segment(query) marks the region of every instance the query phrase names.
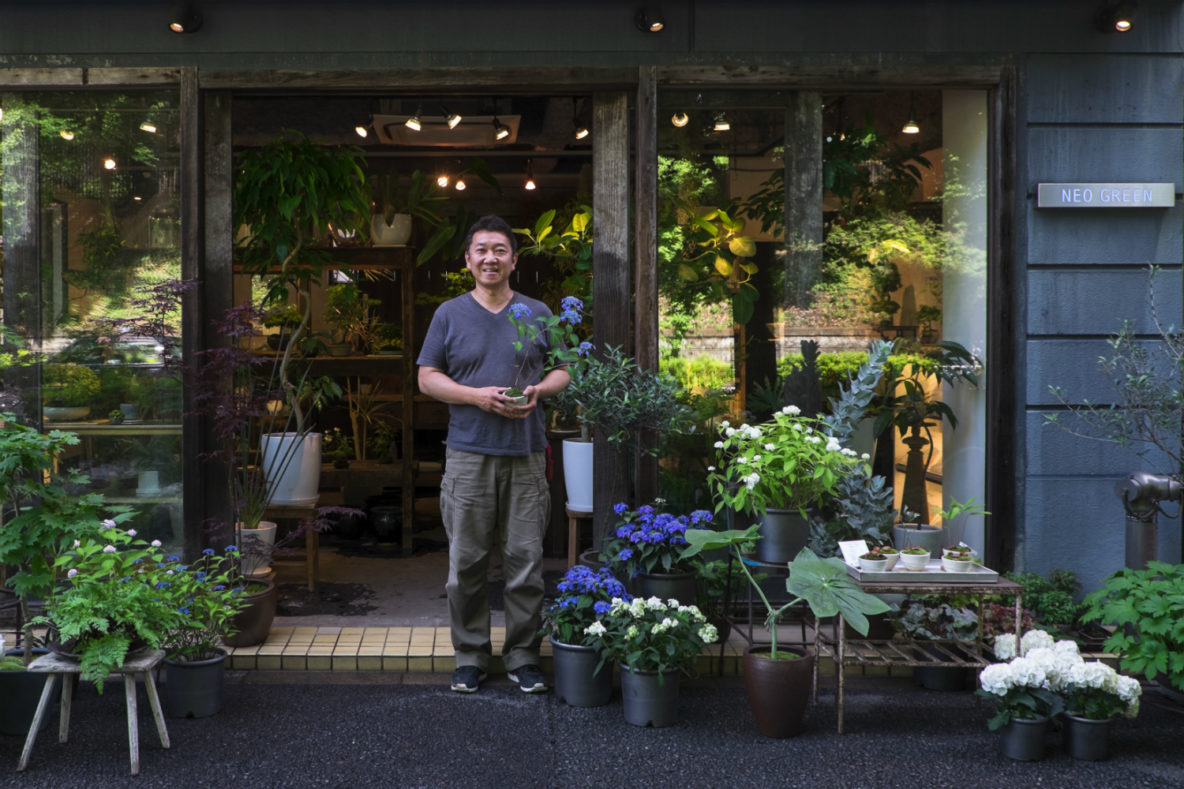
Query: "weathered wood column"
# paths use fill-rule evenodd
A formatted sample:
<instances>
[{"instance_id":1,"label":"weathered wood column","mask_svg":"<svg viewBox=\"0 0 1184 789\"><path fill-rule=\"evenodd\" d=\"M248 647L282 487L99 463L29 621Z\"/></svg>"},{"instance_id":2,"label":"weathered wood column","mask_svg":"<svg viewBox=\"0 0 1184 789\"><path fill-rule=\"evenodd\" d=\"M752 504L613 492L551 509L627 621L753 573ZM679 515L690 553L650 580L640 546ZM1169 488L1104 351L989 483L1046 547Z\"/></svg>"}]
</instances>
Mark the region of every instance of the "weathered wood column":
<instances>
[{"instance_id":1,"label":"weathered wood column","mask_svg":"<svg viewBox=\"0 0 1184 789\"><path fill-rule=\"evenodd\" d=\"M634 216L635 230L635 309L634 322L635 356L640 368L657 370L659 361L658 331L659 313L657 274L658 251L657 234L657 95L655 67L643 66L639 68L636 109ZM658 489L658 458L639 453L637 460L637 503L651 502L656 496ZM653 436L640 436L643 447L653 443Z\"/></svg>"},{"instance_id":2,"label":"weathered wood column","mask_svg":"<svg viewBox=\"0 0 1184 789\"><path fill-rule=\"evenodd\" d=\"M817 280L822 260L823 223L822 202L822 97L816 92L795 91L787 96L784 156L786 269L784 306L808 306L807 297Z\"/></svg>"},{"instance_id":3,"label":"weathered wood column","mask_svg":"<svg viewBox=\"0 0 1184 789\"><path fill-rule=\"evenodd\" d=\"M593 224L595 236L593 265L594 323L594 340L601 352L609 345L620 346L628 352L631 344L631 319L629 249L629 139L627 94L622 92L598 92L593 95ZM594 548L599 549L601 540L613 523L612 506L614 498L622 501L629 490L628 464L620 461L601 436L596 436L594 452Z\"/></svg>"}]
</instances>

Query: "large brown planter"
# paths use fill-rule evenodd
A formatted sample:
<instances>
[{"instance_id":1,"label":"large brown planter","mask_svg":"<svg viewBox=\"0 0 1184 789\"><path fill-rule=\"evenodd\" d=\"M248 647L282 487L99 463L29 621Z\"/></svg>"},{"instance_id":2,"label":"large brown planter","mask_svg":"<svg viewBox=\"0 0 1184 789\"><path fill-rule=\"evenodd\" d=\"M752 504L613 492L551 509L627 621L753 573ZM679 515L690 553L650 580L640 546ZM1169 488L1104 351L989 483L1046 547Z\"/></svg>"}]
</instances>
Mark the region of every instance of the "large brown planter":
<instances>
[{"instance_id":1,"label":"large brown planter","mask_svg":"<svg viewBox=\"0 0 1184 789\"><path fill-rule=\"evenodd\" d=\"M743 668L749 705L756 719L758 731L765 736L773 738L789 738L802 732L804 713L812 691L813 667L815 656L812 652L803 653L798 650L778 649L778 654L786 653L796 655L796 659L770 659L768 646L753 646L746 650L743 660Z\"/></svg>"},{"instance_id":2,"label":"large brown planter","mask_svg":"<svg viewBox=\"0 0 1184 789\"><path fill-rule=\"evenodd\" d=\"M237 614L232 620L236 633L223 639L225 645L233 647L245 647L259 644L266 640L276 613L278 598L278 590L274 582L270 581L252 581L249 590L265 584L264 588L259 591L249 593L247 599L247 607Z\"/></svg>"}]
</instances>

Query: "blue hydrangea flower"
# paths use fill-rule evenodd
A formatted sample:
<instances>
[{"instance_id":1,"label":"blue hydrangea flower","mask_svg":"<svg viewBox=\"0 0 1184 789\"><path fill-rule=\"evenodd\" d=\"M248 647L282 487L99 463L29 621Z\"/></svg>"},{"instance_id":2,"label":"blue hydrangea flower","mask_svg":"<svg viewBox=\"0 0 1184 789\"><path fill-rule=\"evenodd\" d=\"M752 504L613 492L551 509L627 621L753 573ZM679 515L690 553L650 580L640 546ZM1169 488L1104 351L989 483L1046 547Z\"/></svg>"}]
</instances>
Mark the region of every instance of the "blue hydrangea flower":
<instances>
[{"instance_id":1,"label":"blue hydrangea flower","mask_svg":"<svg viewBox=\"0 0 1184 789\"><path fill-rule=\"evenodd\" d=\"M216 552L211 548L207 548L202 551L203 555L210 556L214 554Z\"/></svg>"},{"instance_id":2,"label":"blue hydrangea flower","mask_svg":"<svg viewBox=\"0 0 1184 789\"><path fill-rule=\"evenodd\" d=\"M625 548L620 551L617 558L620 561L627 561L632 558L634 554L633 549Z\"/></svg>"},{"instance_id":3,"label":"blue hydrangea flower","mask_svg":"<svg viewBox=\"0 0 1184 789\"><path fill-rule=\"evenodd\" d=\"M628 510L628 506L625 502L621 502L616 504L613 508L616 515L621 515Z\"/></svg>"},{"instance_id":4,"label":"blue hydrangea flower","mask_svg":"<svg viewBox=\"0 0 1184 789\"><path fill-rule=\"evenodd\" d=\"M599 616L606 614L611 609L611 603L606 601L598 601L594 603L593 608L594 612Z\"/></svg>"},{"instance_id":5,"label":"blue hydrangea flower","mask_svg":"<svg viewBox=\"0 0 1184 789\"><path fill-rule=\"evenodd\" d=\"M530 316L532 312L526 304L520 302L516 302L511 304L509 309L510 317L515 320L521 320Z\"/></svg>"},{"instance_id":6,"label":"blue hydrangea flower","mask_svg":"<svg viewBox=\"0 0 1184 789\"><path fill-rule=\"evenodd\" d=\"M586 356L596 347L590 342L584 341L579 344L576 352L578 356Z\"/></svg>"}]
</instances>

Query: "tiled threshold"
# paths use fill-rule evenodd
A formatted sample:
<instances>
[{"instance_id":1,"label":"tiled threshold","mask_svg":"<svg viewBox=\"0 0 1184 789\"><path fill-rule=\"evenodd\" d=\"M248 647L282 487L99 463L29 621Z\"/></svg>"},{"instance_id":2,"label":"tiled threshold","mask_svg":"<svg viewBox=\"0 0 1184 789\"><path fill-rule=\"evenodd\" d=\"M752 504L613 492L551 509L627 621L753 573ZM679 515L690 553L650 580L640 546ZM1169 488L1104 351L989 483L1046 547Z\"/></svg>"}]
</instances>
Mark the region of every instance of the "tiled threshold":
<instances>
[{"instance_id":1,"label":"tiled threshold","mask_svg":"<svg viewBox=\"0 0 1184 789\"><path fill-rule=\"evenodd\" d=\"M450 673L456 668L448 627L347 627L275 626L265 642L256 646L229 649L232 670L286 671L357 671ZM700 658L697 667L699 673L721 675L739 675L740 661L747 643L735 632L724 645L722 659L720 644L709 645ZM491 632L494 657L491 671L503 670L498 656L504 640L504 627L494 627ZM551 645L545 639L539 650L543 669L551 670Z\"/></svg>"}]
</instances>

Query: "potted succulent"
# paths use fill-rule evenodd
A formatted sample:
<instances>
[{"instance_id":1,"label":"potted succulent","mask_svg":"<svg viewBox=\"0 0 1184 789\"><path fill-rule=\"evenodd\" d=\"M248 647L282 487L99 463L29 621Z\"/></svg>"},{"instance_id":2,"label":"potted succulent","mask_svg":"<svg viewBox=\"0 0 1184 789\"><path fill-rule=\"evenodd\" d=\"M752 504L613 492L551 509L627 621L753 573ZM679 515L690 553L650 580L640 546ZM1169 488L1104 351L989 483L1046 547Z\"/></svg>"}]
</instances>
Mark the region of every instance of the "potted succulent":
<instances>
[{"instance_id":1,"label":"potted succulent","mask_svg":"<svg viewBox=\"0 0 1184 789\"><path fill-rule=\"evenodd\" d=\"M718 452L718 468L712 468L709 484L717 502L716 512L728 508L760 517L761 539L756 546L758 560L769 563L789 562L807 544L810 532L808 509L834 495L842 478L858 461L853 450L841 446L839 439L829 434L827 424L819 419L805 416L797 406L787 405L773 415L773 419L758 425L743 424L735 429L726 420L720 423L721 439L714 444Z\"/></svg>"},{"instance_id":2,"label":"potted succulent","mask_svg":"<svg viewBox=\"0 0 1184 789\"><path fill-rule=\"evenodd\" d=\"M60 579L54 566L55 558L92 529L103 513L103 496L85 491L86 478L67 470L61 462L62 454L78 444L77 435L54 430L45 434L18 422L12 413L0 414L0 494L6 513L4 526L0 530L0 565L8 567L7 585L15 595L22 624L18 644L9 644L9 651L0 650L0 695L5 701L0 706L0 734L27 734L44 680L23 670L35 657L47 651L38 638L32 614L34 604L47 599Z\"/></svg>"},{"instance_id":3,"label":"potted succulent","mask_svg":"<svg viewBox=\"0 0 1184 789\"><path fill-rule=\"evenodd\" d=\"M688 516L661 512L666 500L656 499L653 505L643 505L633 512L624 502L614 505L614 512L619 519L613 537L602 545L600 557L619 577L629 579L635 584L634 592L643 597L657 596L662 599L676 599L687 604L695 599L697 571L702 561L697 557L683 557L682 553L687 545L684 535L688 528L701 528L712 521L712 514L705 510L696 510Z\"/></svg>"},{"instance_id":4,"label":"potted succulent","mask_svg":"<svg viewBox=\"0 0 1184 789\"><path fill-rule=\"evenodd\" d=\"M164 662L165 692L162 706L165 714L174 717L205 717L217 713L221 707L224 670L227 654L221 645L222 638L233 634L235 616L246 607L246 591L238 576L239 557L237 548L231 544L219 556L213 548L205 548L198 559L186 566L175 555L165 559L168 580L157 586L182 616L163 638L160 646L167 653Z\"/></svg>"},{"instance_id":5,"label":"potted succulent","mask_svg":"<svg viewBox=\"0 0 1184 789\"><path fill-rule=\"evenodd\" d=\"M285 430L267 430L262 437L262 464L273 485L273 502L299 505L315 499L320 466L320 434L313 432L305 409L324 392L294 356L296 347L311 329L311 287L321 281L329 253L316 245L333 228L338 231L361 230L369 217L370 198L363 169L364 153L355 146L324 146L298 133L290 133L244 153L237 164L234 191L234 224L247 228L236 249L245 274L263 278L267 286L262 308L286 305L293 294L301 316L277 358L273 380L292 416Z\"/></svg>"},{"instance_id":6,"label":"potted succulent","mask_svg":"<svg viewBox=\"0 0 1184 789\"><path fill-rule=\"evenodd\" d=\"M974 562L974 558L968 551L964 552L950 551L948 548L941 558L941 564L943 572L966 572Z\"/></svg>"},{"instance_id":7,"label":"potted succulent","mask_svg":"<svg viewBox=\"0 0 1184 789\"><path fill-rule=\"evenodd\" d=\"M862 591L848 574L842 560L833 557L820 559L808 548L803 548L790 564L786 587L791 600L776 608L742 557L760 537L758 524L743 530L714 531L702 529L690 529L684 534L689 544L683 556L694 556L704 551L723 549L730 551L764 606L766 613L765 624L771 638L768 646L751 646L744 654L744 671L748 700L762 735L780 738L793 736L802 730L802 718L811 690L815 655L808 650L799 652L778 647L777 624L787 608L805 601L817 619L838 615L861 635L866 635L869 627L868 616L886 612L890 608L885 602Z\"/></svg>"},{"instance_id":8,"label":"potted succulent","mask_svg":"<svg viewBox=\"0 0 1184 789\"><path fill-rule=\"evenodd\" d=\"M90 413L90 408L101 388L101 383L97 374L87 366L74 363L59 362L45 364L42 369L42 393L43 413L46 421L65 421L83 419Z\"/></svg>"},{"instance_id":9,"label":"potted succulent","mask_svg":"<svg viewBox=\"0 0 1184 789\"><path fill-rule=\"evenodd\" d=\"M696 606L672 600L636 597L631 602L624 598L613 598L607 611L584 630L596 638L595 646L603 662L614 660L620 664L625 720L635 725L661 727L672 725L678 721L679 676L697 661L705 646L718 640L718 633Z\"/></svg>"},{"instance_id":10,"label":"potted succulent","mask_svg":"<svg viewBox=\"0 0 1184 789\"><path fill-rule=\"evenodd\" d=\"M874 546L858 557L860 569L869 572L877 572L890 571L899 558L899 554L893 549L885 549L878 546Z\"/></svg>"},{"instance_id":11,"label":"potted succulent","mask_svg":"<svg viewBox=\"0 0 1184 789\"><path fill-rule=\"evenodd\" d=\"M925 571L931 555L928 549L918 546L905 547L899 551L900 555L899 562L904 570L914 572L921 572Z\"/></svg>"},{"instance_id":12,"label":"potted succulent","mask_svg":"<svg viewBox=\"0 0 1184 789\"><path fill-rule=\"evenodd\" d=\"M571 706L583 707L600 706L610 701L613 689L613 661L601 661L595 649L598 639L586 629L608 612L615 598L629 603L632 599L623 585L606 566L595 570L582 565L575 565L569 569L558 585L558 596L542 613L545 625L542 633L550 639L553 654L555 690L556 696Z\"/></svg>"}]
</instances>

